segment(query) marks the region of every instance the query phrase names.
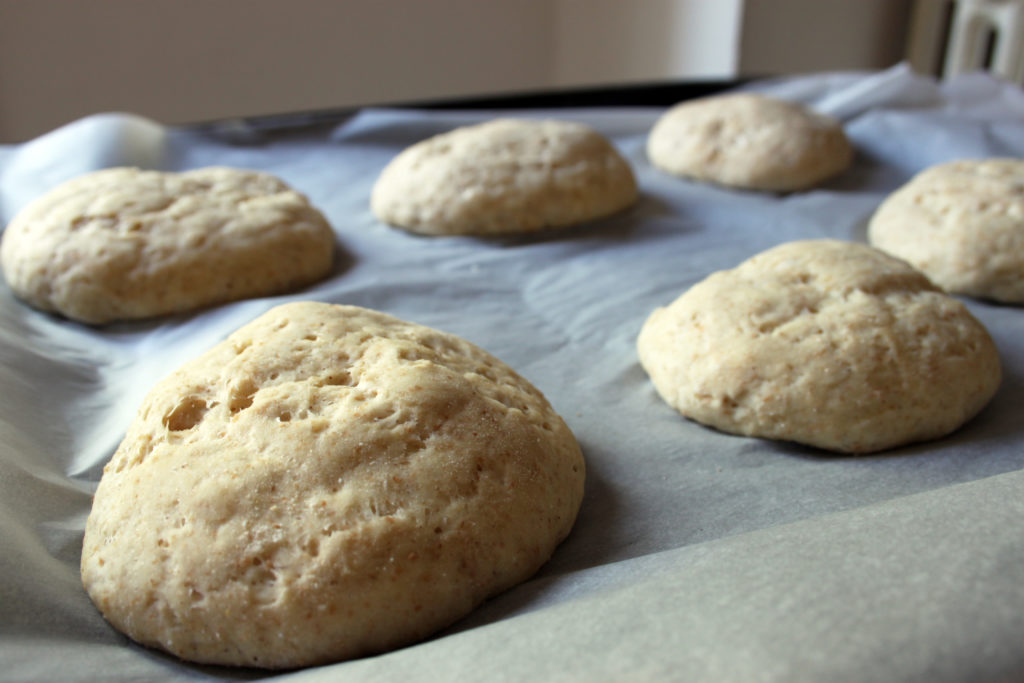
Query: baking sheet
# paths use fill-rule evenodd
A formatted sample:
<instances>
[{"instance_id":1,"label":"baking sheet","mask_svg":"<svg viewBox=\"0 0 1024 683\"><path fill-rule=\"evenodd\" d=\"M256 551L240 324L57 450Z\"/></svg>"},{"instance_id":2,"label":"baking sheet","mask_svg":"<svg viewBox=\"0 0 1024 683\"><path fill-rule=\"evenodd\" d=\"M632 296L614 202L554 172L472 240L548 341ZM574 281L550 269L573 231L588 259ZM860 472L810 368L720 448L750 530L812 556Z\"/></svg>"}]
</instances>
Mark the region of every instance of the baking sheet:
<instances>
[{"instance_id":1,"label":"baking sheet","mask_svg":"<svg viewBox=\"0 0 1024 683\"><path fill-rule=\"evenodd\" d=\"M1024 309L967 300L1001 349L1005 378L995 399L976 419L948 438L866 457L837 456L801 446L721 434L681 418L657 397L636 359L634 340L647 314L710 273L785 241L822 236L864 242L866 221L883 197L925 166L956 158L1024 154L1024 93L979 74L940 84L899 66L881 73L816 75L750 85L746 88L801 100L842 117L859 153L850 172L814 191L781 196L728 190L674 179L652 169L643 152L647 133L661 108L514 112L584 121L610 136L635 168L643 194L638 204L625 213L575 229L516 238L424 238L380 225L370 214L367 197L378 172L398 150L429 135L502 113L365 110L336 126L264 133L230 125L220 132L167 128L125 113L91 116L25 144L0 147L0 216L5 224L25 202L76 174L117 164L173 171L219 163L273 172L308 195L338 232L339 263L329 280L294 295L247 301L156 322L90 328L30 310L0 289L0 680L129 680L290 678L297 680L545 680L942 681L1024 680ZM285 673L195 666L135 645L106 625L78 583L78 561L91 492L145 393L154 382L275 304L302 298L370 307L463 336L503 359L540 388L577 434L589 467L585 498L574 532L535 578L491 600L463 621L421 644L362 660Z\"/></svg>"}]
</instances>

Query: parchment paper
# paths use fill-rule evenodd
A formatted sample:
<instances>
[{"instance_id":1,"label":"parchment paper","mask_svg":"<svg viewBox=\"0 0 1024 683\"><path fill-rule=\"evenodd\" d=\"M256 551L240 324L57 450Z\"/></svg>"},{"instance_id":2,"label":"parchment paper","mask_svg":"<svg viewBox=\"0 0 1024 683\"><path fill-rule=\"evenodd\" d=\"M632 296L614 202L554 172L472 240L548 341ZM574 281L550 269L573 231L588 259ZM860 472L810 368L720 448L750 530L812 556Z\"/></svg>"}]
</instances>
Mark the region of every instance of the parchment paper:
<instances>
[{"instance_id":1,"label":"parchment paper","mask_svg":"<svg viewBox=\"0 0 1024 683\"><path fill-rule=\"evenodd\" d=\"M667 177L649 166L643 144L660 109L553 110L525 113L585 121L611 136L636 169L643 197L629 212L579 228L514 239L419 238L377 223L367 205L375 176L397 151L426 136L501 113L365 110L337 126L266 132L231 125L218 132L166 128L131 115L92 116L25 144L0 148L0 217L5 223L29 200L75 174L116 164L175 171L215 163L265 170L283 177L323 209L338 233L339 265L328 281L295 295L244 302L156 322L90 328L30 310L0 284L0 678L7 680L128 680L292 678L298 680L461 680L960 681L1024 679L1024 308L967 301L1000 347L1006 377L995 399L976 419L948 438L866 457L837 456L795 445L724 435L683 419L657 397L635 357L635 338L647 314L707 275L784 241L822 236L864 242L866 221L883 197L925 166L956 158L1024 154L1024 96L1019 89L976 74L939 85L899 67L875 74L829 74L753 84L750 88L808 102L842 117L860 153L850 172L814 191L781 196L726 190ZM538 386L575 431L588 462L586 494L575 531L534 579L486 603L465 620L421 644L382 655L309 670L277 673L195 666L138 646L108 627L85 594L77 578L83 527L102 467L117 446L141 399L155 381L275 304L291 299L313 299L371 307L463 336L499 356Z\"/></svg>"}]
</instances>

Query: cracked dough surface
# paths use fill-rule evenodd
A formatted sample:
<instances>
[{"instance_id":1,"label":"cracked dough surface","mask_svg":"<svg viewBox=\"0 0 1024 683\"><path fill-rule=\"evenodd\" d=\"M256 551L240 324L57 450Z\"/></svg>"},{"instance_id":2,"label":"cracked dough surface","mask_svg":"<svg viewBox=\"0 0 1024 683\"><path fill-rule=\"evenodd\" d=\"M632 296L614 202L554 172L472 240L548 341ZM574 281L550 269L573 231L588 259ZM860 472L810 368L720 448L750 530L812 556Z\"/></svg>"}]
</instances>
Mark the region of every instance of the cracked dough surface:
<instances>
[{"instance_id":1,"label":"cracked dough surface","mask_svg":"<svg viewBox=\"0 0 1024 683\"><path fill-rule=\"evenodd\" d=\"M295 303L276 307L158 384L147 397L101 479L86 527L81 566L82 580L91 598L110 623L137 641L198 662L278 668L302 666L368 654L416 641L462 617L486 598L532 576L571 529L582 497L585 465L573 434L537 389L500 361L460 338L365 309L317 303Z\"/></svg>"},{"instance_id":2,"label":"cracked dough surface","mask_svg":"<svg viewBox=\"0 0 1024 683\"><path fill-rule=\"evenodd\" d=\"M325 277L333 262L334 234L326 219L301 195L270 174L223 167L213 167L178 173L115 168L90 173L68 181L26 206L7 226L0 249L0 259L6 279L15 295L37 308L91 324L180 313L223 302L290 291Z\"/></svg>"},{"instance_id":3,"label":"cracked dough surface","mask_svg":"<svg viewBox=\"0 0 1024 683\"><path fill-rule=\"evenodd\" d=\"M520 233L575 225L615 213L633 204L639 193L631 167L605 137L581 123L553 120L500 119L456 129L414 144L395 157L382 172L371 193L372 212L382 221L417 233L436 235Z\"/></svg>"},{"instance_id":4,"label":"cracked dough surface","mask_svg":"<svg viewBox=\"0 0 1024 683\"><path fill-rule=\"evenodd\" d=\"M754 190L784 192L808 189L845 170L853 160L853 150L838 120L812 111L802 105L759 95L741 93L707 97L683 102L671 108L657 121L648 138L648 157L655 166L668 173L720 185Z\"/></svg>"},{"instance_id":5,"label":"cracked dough surface","mask_svg":"<svg viewBox=\"0 0 1024 683\"><path fill-rule=\"evenodd\" d=\"M790 242L761 253L730 270L717 272L695 285L668 306L652 312L638 338L639 358L661 397L684 416L729 433L794 441L838 452L863 453L939 437L952 432L981 410L998 388L1001 376L998 353L987 331L960 302L940 291L924 276L905 263L865 245L828 240Z\"/></svg>"},{"instance_id":6,"label":"cracked dough surface","mask_svg":"<svg viewBox=\"0 0 1024 683\"><path fill-rule=\"evenodd\" d=\"M869 224L869 240L873 245L907 261L925 273L937 284L950 292L1011 303L1024 303L1024 160L996 158L984 160L962 160L936 165L921 172L882 202Z\"/></svg>"}]
</instances>

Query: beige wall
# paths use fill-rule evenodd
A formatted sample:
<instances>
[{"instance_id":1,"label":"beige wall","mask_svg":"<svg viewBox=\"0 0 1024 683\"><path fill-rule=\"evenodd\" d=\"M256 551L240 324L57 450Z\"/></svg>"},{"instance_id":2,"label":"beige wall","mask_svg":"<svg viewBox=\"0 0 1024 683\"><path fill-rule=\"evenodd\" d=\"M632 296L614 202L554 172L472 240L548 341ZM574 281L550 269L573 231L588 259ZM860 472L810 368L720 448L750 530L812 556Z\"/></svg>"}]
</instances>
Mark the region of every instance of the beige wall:
<instances>
[{"instance_id":1,"label":"beige wall","mask_svg":"<svg viewBox=\"0 0 1024 683\"><path fill-rule=\"evenodd\" d=\"M537 87L548 82L552 47L552 7L549 0L480 1L476 0L45 0L0 0L0 140L22 139L95 111L129 110L170 123L246 114L255 114Z\"/></svg>"},{"instance_id":2,"label":"beige wall","mask_svg":"<svg viewBox=\"0 0 1024 683\"><path fill-rule=\"evenodd\" d=\"M555 5L554 83L558 85L650 81L684 78L727 78L736 75L743 0L558 0Z\"/></svg>"},{"instance_id":3,"label":"beige wall","mask_svg":"<svg viewBox=\"0 0 1024 683\"><path fill-rule=\"evenodd\" d=\"M169 124L236 116L604 83L716 78L837 68L871 68L890 65L901 55L907 0L0 0L0 143L28 139L81 116L102 111L131 111Z\"/></svg>"},{"instance_id":4,"label":"beige wall","mask_svg":"<svg viewBox=\"0 0 1024 683\"><path fill-rule=\"evenodd\" d=\"M745 75L762 75L837 70L886 68L903 59L913 0L745 0L739 71Z\"/></svg>"}]
</instances>

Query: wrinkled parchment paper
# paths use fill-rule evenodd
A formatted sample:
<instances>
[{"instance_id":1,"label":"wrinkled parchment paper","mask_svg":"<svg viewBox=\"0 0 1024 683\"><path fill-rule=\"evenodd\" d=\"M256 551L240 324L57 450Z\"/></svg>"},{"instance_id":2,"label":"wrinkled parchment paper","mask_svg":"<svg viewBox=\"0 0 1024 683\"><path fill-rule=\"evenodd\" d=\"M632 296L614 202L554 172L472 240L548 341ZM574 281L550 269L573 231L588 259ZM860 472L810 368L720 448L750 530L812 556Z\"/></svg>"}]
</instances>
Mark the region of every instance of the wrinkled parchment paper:
<instances>
[{"instance_id":1,"label":"wrinkled parchment paper","mask_svg":"<svg viewBox=\"0 0 1024 683\"><path fill-rule=\"evenodd\" d=\"M228 126L226 133L166 128L135 116L111 114L86 118L25 144L0 148L0 216L5 224L30 199L76 174L117 164L172 171L219 163L273 172L308 195L327 214L337 233L340 263L329 280L295 295L243 302L156 322L90 328L33 311L0 288L0 680L131 680L292 678L298 680L461 680L948 681L1024 679L1024 308L968 301L1000 347L1006 379L993 401L976 419L948 438L866 457L837 456L796 445L723 435L681 418L658 398L636 360L634 340L647 314L702 278L783 241L821 236L864 242L866 221L883 197L925 166L957 158L1024 154L1024 93L979 74L940 84L897 67L881 73L818 75L746 86L812 104L842 118L860 153L852 170L817 190L782 196L735 191L682 181L654 171L643 153L647 132L661 110L650 108L516 112L584 121L610 136L636 169L643 196L631 211L580 228L513 239L423 238L378 224L367 208L376 174L398 150L429 135L499 113L365 110L335 126L266 133ZM91 493L143 396L154 382L278 302L311 299L366 306L463 336L500 357L542 389L576 434L589 465L585 501L572 534L534 579L486 603L466 619L423 643L382 655L330 666L277 674L191 665L133 644L106 624L79 585L78 562Z\"/></svg>"}]
</instances>

